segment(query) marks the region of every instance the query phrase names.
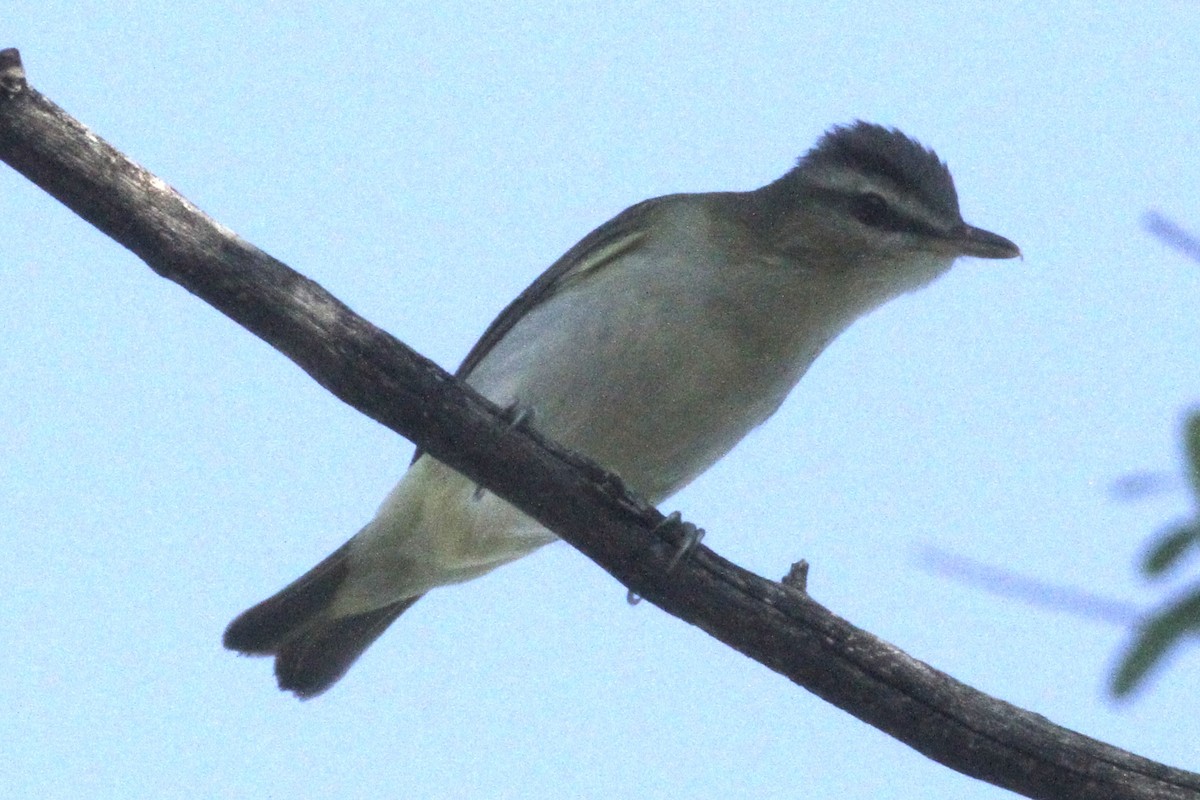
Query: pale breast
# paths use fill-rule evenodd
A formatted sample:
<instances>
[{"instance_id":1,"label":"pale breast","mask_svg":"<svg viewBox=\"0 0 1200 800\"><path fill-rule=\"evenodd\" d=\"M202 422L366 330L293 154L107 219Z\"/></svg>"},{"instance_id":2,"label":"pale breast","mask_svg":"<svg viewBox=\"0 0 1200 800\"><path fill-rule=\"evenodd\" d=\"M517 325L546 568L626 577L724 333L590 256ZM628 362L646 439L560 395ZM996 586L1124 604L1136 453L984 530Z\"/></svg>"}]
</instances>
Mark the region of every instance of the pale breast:
<instances>
[{"instance_id":1,"label":"pale breast","mask_svg":"<svg viewBox=\"0 0 1200 800\"><path fill-rule=\"evenodd\" d=\"M790 264L734 262L714 240L714 233L702 206L681 203L670 226L664 226L647 243L553 296L527 313L476 367L467 381L498 404L519 403L533 409L533 424L549 436L614 470L634 489L654 503L666 497L707 468L774 411L825 344L843 325L824 316L804 287L804 276Z\"/></svg>"}]
</instances>

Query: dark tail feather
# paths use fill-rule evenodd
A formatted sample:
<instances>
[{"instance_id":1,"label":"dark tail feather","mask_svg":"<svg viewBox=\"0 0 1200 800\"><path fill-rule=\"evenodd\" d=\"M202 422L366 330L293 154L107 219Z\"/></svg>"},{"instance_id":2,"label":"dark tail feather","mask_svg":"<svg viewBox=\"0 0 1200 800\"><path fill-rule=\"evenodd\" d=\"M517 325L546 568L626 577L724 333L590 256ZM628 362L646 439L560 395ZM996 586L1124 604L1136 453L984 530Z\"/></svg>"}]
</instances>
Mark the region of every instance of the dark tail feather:
<instances>
[{"instance_id":1,"label":"dark tail feather","mask_svg":"<svg viewBox=\"0 0 1200 800\"><path fill-rule=\"evenodd\" d=\"M354 662L383 632L391 623L422 596L417 595L375 610L352 616L319 621L282 645L276 653L275 671L280 689L292 692L302 699L308 699L321 694L341 678Z\"/></svg>"},{"instance_id":2,"label":"dark tail feather","mask_svg":"<svg viewBox=\"0 0 1200 800\"><path fill-rule=\"evenodd\" d=\"M420 595L403 599L384 607L352 616L330 618L325 614L347 576L348 542L280 592L239 615L226 629L223 641L226 648L250 655L276 655L275 670L280 688L305 699L319 695L340 679L354 662L397 617L419 599Z\"/></svg>"},{"instance_id":3,"label":"dark tail feather","mask_svg":"<svg viewBox=\"0 0 1200 800\"><path fill-rule=\"evenodd\" d=\"M250 655L268 655L276 653L279 648L311 623L330 605L347 576L349 543L347 542L302 576L274 595L244 612L231 622L224 633L223 642L226 648Z\"/></svg>"}]
</instances>

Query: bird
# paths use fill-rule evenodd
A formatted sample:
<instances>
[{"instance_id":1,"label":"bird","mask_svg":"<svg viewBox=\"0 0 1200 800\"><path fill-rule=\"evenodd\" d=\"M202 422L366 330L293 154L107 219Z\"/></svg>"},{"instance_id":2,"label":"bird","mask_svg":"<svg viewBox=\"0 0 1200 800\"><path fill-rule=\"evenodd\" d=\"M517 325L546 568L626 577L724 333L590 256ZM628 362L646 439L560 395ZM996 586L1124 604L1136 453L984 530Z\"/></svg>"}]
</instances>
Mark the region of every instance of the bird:
<instances>
[{"instance_id":1,"label":"bird","mask_svg":"<svg viewBox=\"0 0 1200 800\"><path fill-rule=\"evenodd\" d=\"M784 176L755 190L673 194L638 202L591 232L566 252L499 314L468 354L455 375L500 407L519 408L526 425L605 467L644 500L658 505L706 470L778 408L818 355L850 324L891 299L927 286L962 256L1003 260L1021 255L1013 241L963 222L952 175L936 153L894 128L861 121L830 127ZM396 619L433 588L471 580L557 540L549 530L427 454L418 453L402 478L363 529L304 575L235 618L224 632L224 647L246 655L273 656L278 687L306 700L327 691Z\"/></svg>"}]
</instances>

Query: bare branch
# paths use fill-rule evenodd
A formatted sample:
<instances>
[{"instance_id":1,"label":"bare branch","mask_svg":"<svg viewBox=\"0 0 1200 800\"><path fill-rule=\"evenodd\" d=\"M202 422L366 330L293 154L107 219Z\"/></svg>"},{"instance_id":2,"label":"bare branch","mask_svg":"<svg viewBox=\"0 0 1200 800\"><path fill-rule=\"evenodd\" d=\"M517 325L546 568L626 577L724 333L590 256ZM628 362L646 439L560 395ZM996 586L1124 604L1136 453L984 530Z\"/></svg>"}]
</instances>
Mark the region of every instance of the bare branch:
<instances>
[{"instance_id":1,"label":"bare branch","mask_svg":"<svg viewBox=\"0 0 1200 800\"><path fill-rule=\"evenodd\" d=\"M372 326L318 286L214 222L159 179L137 166L26 84L17 50L0 50L0 158L146 262L157 273L181 285L278 349L343 401L417 443L424 450L518 506L601 565L636 594L696 626L843 709L953 769L1034 798L1066 798L1195 798L1200 792L1200 776L1167 767L1053 725L1043 718L985 695L916 660L830 613L801 591L760 578L700 546L666 575L680 526L656 527L664 518L628 494L615 478L531 432L504 426L499 410L388 334Z\"/></svg>"}]
</instances>

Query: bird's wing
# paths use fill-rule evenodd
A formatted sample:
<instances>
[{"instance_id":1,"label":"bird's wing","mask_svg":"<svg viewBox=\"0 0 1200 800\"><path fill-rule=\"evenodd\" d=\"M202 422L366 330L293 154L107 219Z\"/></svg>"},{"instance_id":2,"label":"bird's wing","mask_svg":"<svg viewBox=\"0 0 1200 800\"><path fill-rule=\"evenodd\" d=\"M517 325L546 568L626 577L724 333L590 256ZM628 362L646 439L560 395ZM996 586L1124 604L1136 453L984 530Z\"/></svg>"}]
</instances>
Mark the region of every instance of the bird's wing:
<instances>
[{"instance_id":1,"label":"bird's wing","mask_svg":"<svg viewBox=\"0 0 1200 800\"><path fill-rule=\"evenodd\" d=\"M644 242L649 234L649 221L669 197L659 197L635 204L591 232L571 248L531 284L501 312L471 349L455 373L456 377L464 380L519 321L532 310L563 290L595 274ZM412 457L414 462L424 453L419 448Z\"/></svg>"}]
</instances>

